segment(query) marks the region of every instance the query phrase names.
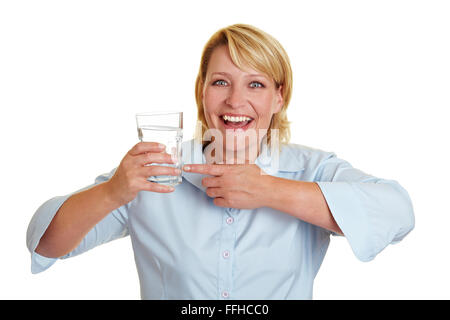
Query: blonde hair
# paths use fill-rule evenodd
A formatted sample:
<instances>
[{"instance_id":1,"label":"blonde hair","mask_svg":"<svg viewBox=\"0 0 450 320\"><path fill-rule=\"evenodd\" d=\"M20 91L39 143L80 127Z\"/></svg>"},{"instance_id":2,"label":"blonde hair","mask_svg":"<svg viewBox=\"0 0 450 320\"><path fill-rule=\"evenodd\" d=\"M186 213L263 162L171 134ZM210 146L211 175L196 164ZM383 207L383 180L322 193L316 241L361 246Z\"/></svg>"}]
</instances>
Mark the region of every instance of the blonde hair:
<instances>
[{"instance_id":1,"label":"blonde hair","mask_svg":"<svg viewBox=\"0 0 450 320\"><path fill-rule=\"evenodd\" d=\"M292 71L289 59L287 54L279 42L269 34L250 25L242 24L235 24L219 30L212 36L206 44L203 50L199 71L195 85L195 96L198 109L197 118L202 123L202 128L201 132L197 132L197 138L201 141L204 131L209 129L204 114L204 108L202 100L202 95L205 83L209 60L215 48L223 45L227 46L232 60L235 65L242 69L246 66L263 73L274 81L276 89L282 87L283 106L279 112L273 115L272 120L267 132L267 143L270 143L271 129L279 129L278 135L280 143L288 143L290 139L290 131L289 122L287 118L287 108L291 97L292 89Z\"/></svg>"}]
</instances>

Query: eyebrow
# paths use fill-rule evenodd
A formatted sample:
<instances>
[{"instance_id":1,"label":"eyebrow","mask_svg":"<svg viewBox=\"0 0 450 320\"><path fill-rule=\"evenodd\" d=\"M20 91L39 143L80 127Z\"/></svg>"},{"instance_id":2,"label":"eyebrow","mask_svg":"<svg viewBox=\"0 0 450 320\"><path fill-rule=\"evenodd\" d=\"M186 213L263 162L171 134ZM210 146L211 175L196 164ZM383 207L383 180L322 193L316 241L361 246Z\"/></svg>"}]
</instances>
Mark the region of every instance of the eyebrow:
<instances>
[{"instance_id":1,"label":"eyebrow","mask_svg":"<svg viewBox=\"0 0 450 320\"><path fill-rule=\"evenodd\" d=\"M267 77L262 74L247 74L244 76L249 77L261 77L265 78ZM212 75L224 75L230 77L231 77L231 74L230 74L226 72L213 72Z\"/></svg>"}]
</instances>

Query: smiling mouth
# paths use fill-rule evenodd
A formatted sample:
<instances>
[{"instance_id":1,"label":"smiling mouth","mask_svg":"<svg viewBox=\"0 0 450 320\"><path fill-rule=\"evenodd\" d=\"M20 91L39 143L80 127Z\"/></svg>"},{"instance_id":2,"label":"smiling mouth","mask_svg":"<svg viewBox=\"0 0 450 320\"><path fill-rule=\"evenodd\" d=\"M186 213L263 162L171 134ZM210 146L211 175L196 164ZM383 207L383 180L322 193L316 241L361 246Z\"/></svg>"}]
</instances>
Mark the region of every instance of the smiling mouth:
<instances>
[{"instance_id":1,"label":"smiling mouth","mask_svg":"<svg viewBox=\"0 0 450 320\"><path fill-rule=\"evenodd\" d=\"M232 115L222 115L220 117L225 126L225 128L232 129L242 129L244 130L248 128L251 123L254 119L250 117L246 116Z\"/></svg>"}]
</instances>

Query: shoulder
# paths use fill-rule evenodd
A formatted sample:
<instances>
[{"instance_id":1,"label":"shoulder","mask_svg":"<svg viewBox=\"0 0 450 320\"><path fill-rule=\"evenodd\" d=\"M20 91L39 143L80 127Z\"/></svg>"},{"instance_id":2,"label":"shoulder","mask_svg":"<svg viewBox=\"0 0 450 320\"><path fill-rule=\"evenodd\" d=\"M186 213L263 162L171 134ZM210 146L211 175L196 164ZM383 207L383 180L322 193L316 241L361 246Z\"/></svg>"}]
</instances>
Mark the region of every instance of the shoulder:
<instances>
[{"instance_id":1,"label":"shoulder","mask_svg":"<svg viewBox=\"0 0 450 320\"><path fill-rule=\"evenodd\" d=\"M297 169L309 169L316 168L322 162L328 159L332 158L336 158L336 154L334 152L326 151L316 148L299 144L289 143L281 146L280 161L280 168L283 169L283 167L291 171Z\"/></svg>"}]
</instances>

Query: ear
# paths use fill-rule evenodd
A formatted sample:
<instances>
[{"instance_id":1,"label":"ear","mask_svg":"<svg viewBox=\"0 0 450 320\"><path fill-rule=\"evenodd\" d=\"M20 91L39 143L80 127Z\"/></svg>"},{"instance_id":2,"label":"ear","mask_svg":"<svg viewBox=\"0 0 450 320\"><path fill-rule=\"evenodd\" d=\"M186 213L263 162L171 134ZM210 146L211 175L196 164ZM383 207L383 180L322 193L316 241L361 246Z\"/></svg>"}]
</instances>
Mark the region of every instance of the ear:
<instances>
[{"instance_id":1,"label":"ear","mask_svg":"<svg viewBox=\"0 0 450 320\"><path fill-rule=\"evenodd\" d=\"M276 96L276 101L274 111L274 113L276 113L280 112L284 104L283 93L283 86L279 85L281 86L277 89Z\"/></svg>"}]
</instances>

